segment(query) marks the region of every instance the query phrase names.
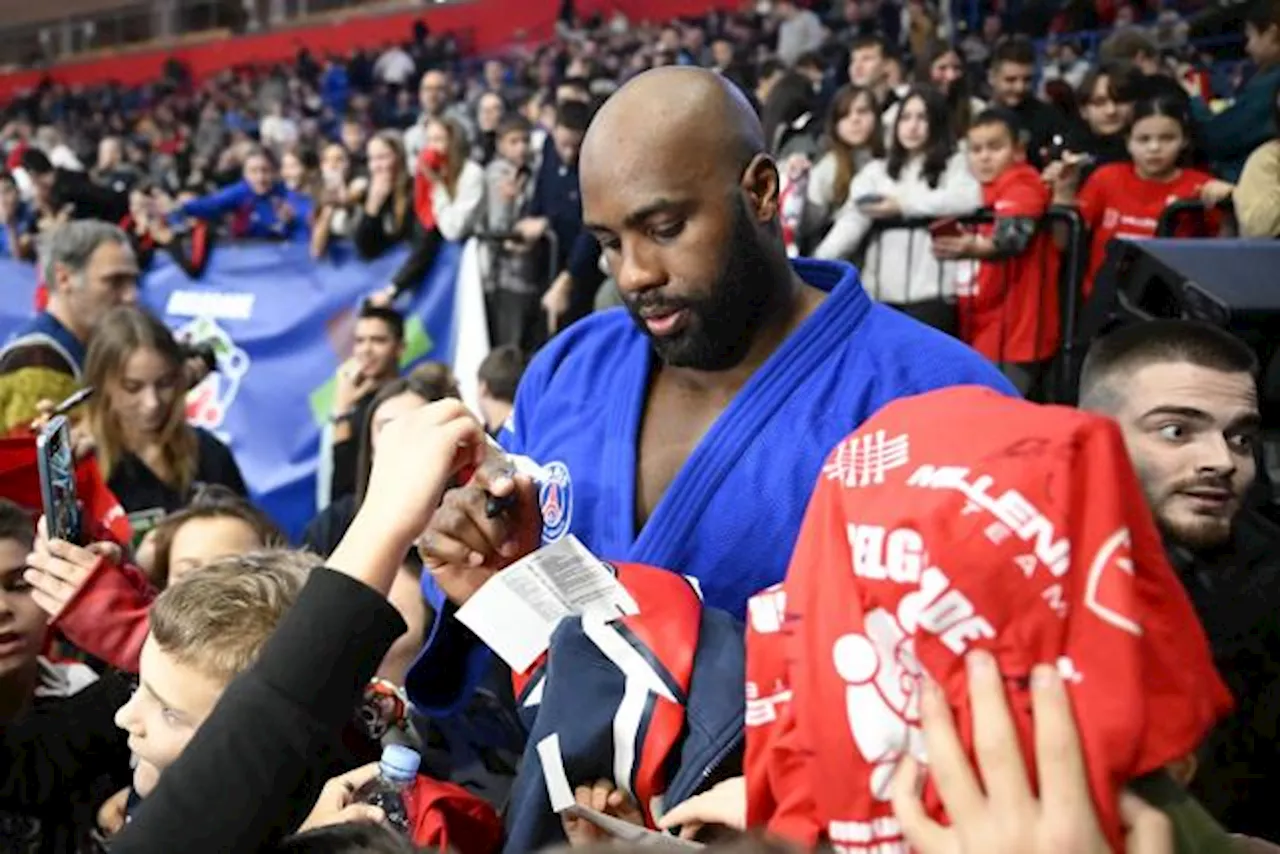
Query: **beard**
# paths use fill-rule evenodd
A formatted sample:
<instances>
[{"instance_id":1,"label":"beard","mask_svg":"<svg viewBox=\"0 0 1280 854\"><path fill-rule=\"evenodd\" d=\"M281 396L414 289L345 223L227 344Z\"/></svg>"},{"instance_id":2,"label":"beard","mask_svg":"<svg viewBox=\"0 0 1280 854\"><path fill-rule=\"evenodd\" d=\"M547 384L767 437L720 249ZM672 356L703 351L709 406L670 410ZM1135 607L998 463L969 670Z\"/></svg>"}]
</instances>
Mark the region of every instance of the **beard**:
<instances>
[{"instance_id":1,"label":"beard","mask_svg":"<svg viewBox=\"0 0 1280 854\"><path fill-rule=\"evenodd\" d=\"M1204 516L1181 512L1172 512L1168 504L1177 499L1170 498L1156 510L1156 519L1159 528L1169 540L1194 552L1217 548L1231 541L1233 515L1227 516Z\"/></svg>"},{"instance_id":2,"label":"beard","mask_svg":"<svg viewBox=\"0 0 1280 854\"><path fill-rule=\"evenodd\" d=\"M1183 481L1161 495L1149 497L1158 528L1168 540L1194 552L1215 549L1229 542L1231 538L1234 519L1241 507L1241 496L1233 490L1234 498L1218 513L1194 512L1188 505L1190 500L1183 494L1183 490L1201 487L1231 490L1232 484L1219 480Z\"/></svg>"},{"instance_id":3,"label":"beard","mask_svg":"<svg viewBox=\"0 0 1280 854\"><path fill-rule=\"evenodd\" d=\"M704 371L724 371L739 365L747 355L759 329L779 302L781 293L774 281L773 266L743 199L738 195L734 209L734 219L726 256L716 280L705 296L693 298L671 298L656 289L630 297L623 295L623 301L638 327L649 336L655 353L667 366ZM641 312L673 313L686 309L688 318L683 329L673 335L657 336L650 334Z\"/></svg>"}]
</instances>

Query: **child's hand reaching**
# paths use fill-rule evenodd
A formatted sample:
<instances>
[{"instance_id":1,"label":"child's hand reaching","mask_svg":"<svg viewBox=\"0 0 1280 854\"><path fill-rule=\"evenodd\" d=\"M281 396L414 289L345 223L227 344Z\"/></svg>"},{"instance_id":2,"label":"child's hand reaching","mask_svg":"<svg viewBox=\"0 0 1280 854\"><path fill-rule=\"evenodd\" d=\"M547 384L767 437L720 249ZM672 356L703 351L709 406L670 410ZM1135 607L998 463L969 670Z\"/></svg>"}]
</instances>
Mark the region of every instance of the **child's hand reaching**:
<instances>
[{"instance_id":1,"label":"child's hand reaching","mask_svg":"<svg viewBox=\"0 0 1280 854\"><path fill-rule=\"evenodd\" d=\"M1210 180L1201 187L1200 194L1201 201L1208 207L1215 207L1230 198L1236 186L1223 180Z\"/></svg>"},{"instance_id":2,"label":"child's hand reaching","mask_svg":"<svg viewBox=\"0 0 1280 854\"><path fill-rule=\"evenodd\" d=\"M386 594L406 553L429 524L451 479L464 469L478 465L485 455L486 435L481 424L459 400L444 400L416 409L384 425L380 434L365 499L347 534L331 556L328 565Z\"/></svg>"},{"instance_id":3,"label":"child's hand reaching","mask_svg":"<svg viewBox=\"0 0 1280 854\"><path fill-rule=\"evenodd\" d=\"M707 791L697 795L677 805L664 815L659 823L661 829L672 830L679 828L681 839L693 839L707 826L718 826L741 830L746 830L747 795L745 777L739 776L722 781Z\"/></svg>"},{"instance_id":4,"label":"child's hand reaching","mask_svg":"<svg viewBox=\"0 0 1280 854\"><path fill-rule=\"evenodd\" d=\"M478 465L486 456L486 436L483 427L459 400L444 400L424 406L386 424L379 436L379 449L375 456L364 506L375 512L385 528L393 529L409 545L425 530L451 478L464 469Z\"/></svg>"}]
</instances>

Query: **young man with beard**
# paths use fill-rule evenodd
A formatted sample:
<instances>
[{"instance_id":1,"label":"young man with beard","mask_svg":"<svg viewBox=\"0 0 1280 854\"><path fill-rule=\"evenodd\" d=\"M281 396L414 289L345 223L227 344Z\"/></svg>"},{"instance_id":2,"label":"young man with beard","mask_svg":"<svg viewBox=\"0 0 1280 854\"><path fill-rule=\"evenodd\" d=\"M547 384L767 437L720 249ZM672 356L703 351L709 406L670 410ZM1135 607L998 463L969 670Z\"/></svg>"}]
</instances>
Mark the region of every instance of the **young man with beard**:
<instances>
[{"instance_id":1,"label":"young man with beard","mask_svg":"<svg viewBox=\"0 0 1280 854\"><path fill-rule=\"evenodd\" d=\"M707 604L742 616L748 597L783 578L809 493L830 449L887 401L944 386L973 383L1013 392L994 368L960 343L869 299L852 267L842 262L788 261L779 226L779 177L758 119L739 90L714 72L677 66L640 74L604 104L588 131L580 156L584 225L599 241L626 308L598 313L566 329L536 356L521 381L510 426L498 436L505 449L540 462L546 479L537 486L495 455L466 487L449 492L419 547L429 568L424 590L439 614L427 652L411 672L407 685L416 705L437 709L453 707L483 666L483 657L445 608L444 596L461 604L493 573L538 547L572 533L600 557L667 568L697 578ZM869 483L910 459L908 437L882 436L850 462L854 477ZM487 493L513 501L496 519L486 513ZM465 674L456 660L475 651Z\"/></svg>"},{"instance_id":2,"label":"young man with beard","mask_svg":"<svg viewBox=\"0 0 1280 854\"><path fill-rule=\"evenodd\" d=\"M1198 799L1231 831L1273 839L1280 838L1280 824L1270 797L1280 777L1280 745L1275 736L1280 720L1280 529L1245 504L1255 479L1257 445L1260 428L1256 357L1247 346L1223 330L1191 321L1159 320L1123 328L1096 342L1087 356L1081 379L1080 406L1115 418L1122 430L1126 445L1174 564L1189 592L1212 645L1216 665L1236 697L1237 711L1214 732L1200 752L1191 787Z\"/></svg>"},{"instance_id":3,"label":"young man with beard","mask_svg":"<svg viewBox=\"0 0 1280 854\"><path fill-rule=\"evenodd\" d=\"M365 304L361 309L355 328L353 354L339 369L331 416L333 453L332 461L333 471L329 500L334 501L354 492L359 444L359 426L366 419L368 407L379 388L386 382L398 376L400 360L404 352L404 319L396 310Z\"/></svg>"}]
</instances>

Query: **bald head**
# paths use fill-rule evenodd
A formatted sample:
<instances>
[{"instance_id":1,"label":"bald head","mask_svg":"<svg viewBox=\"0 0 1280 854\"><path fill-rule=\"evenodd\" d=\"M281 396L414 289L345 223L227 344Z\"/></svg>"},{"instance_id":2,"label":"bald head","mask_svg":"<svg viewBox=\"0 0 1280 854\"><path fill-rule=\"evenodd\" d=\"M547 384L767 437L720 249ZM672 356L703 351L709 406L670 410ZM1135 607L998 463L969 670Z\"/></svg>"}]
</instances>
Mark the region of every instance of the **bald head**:
<instances>
[{"instance_id":1,"label":"bald head","mask_svg":"<svg viewBox=\"0 0 1280 854\"><path fill-rule=\"evenodd\" d=\"M767 153L763 130L756 113L741 91L721 75L705 69L673 66L650 70L633 78L604 103L592 123L583 145L583 170L591 169L595 163L631 155L664 159L671 157L717 164L733 169L736 178L756 154Z\"/></svg>"},{"instance_id":2,"label":"bald head","mask_svg":"<svg viewBox=\"0 0 1280 854\"><path fill-rule=\"evenodd\" d=\"M733 84L711 71L666 66L637 76L606 102L589 127L579 161L584 226L598 239L624 302L666 365L703 371L726 370L742 362L761 328L779 316L793 293L794 283L778 224L779 174L767 151L761 126L749 103Z\"/></svg>"}]
</instances>

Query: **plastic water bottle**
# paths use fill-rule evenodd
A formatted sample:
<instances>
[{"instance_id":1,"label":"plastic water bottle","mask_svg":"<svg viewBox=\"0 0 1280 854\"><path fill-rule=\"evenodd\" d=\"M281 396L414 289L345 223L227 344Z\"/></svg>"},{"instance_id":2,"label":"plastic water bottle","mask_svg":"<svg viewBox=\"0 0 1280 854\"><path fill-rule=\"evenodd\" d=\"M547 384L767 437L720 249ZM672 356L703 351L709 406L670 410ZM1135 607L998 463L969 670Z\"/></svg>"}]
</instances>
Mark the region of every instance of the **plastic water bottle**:
<instances>
[{"instance_id":1,"label":"plastic water bottle","mask_svg":"<svg viewBox=\"0 0 1280 854\"><path fill-rule=\"evenodd\" d=\"M386 822L406 837L410 836L409 810L407 801L421 762L420 754L405 745L392 744L384 747L379 766L379 775L357 791L352 799L356 802L365 803L381 808L386 818Z\"/></svg>"}]
</instances>

